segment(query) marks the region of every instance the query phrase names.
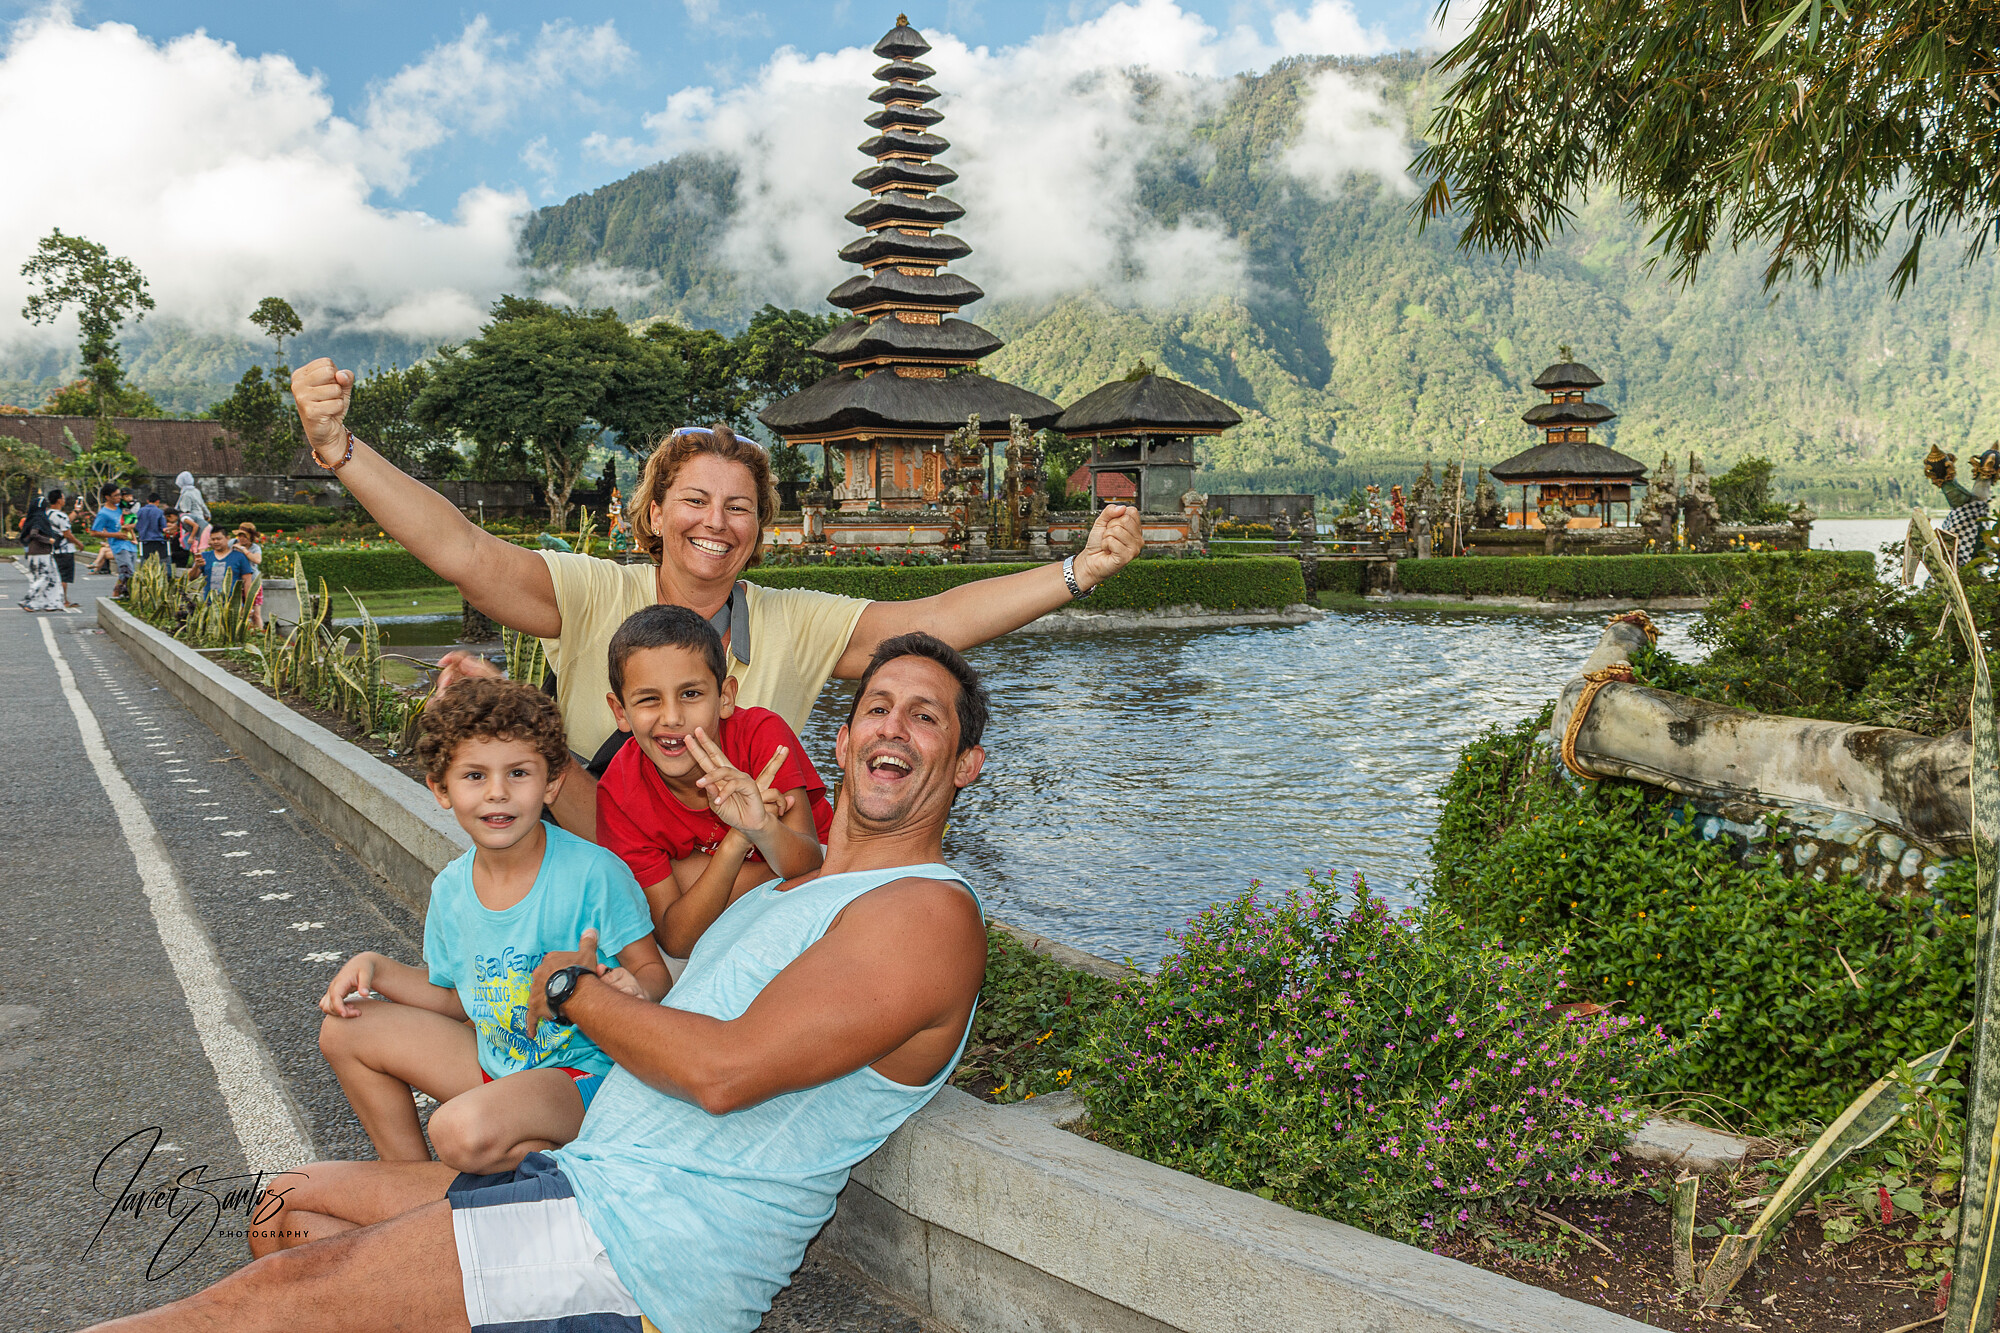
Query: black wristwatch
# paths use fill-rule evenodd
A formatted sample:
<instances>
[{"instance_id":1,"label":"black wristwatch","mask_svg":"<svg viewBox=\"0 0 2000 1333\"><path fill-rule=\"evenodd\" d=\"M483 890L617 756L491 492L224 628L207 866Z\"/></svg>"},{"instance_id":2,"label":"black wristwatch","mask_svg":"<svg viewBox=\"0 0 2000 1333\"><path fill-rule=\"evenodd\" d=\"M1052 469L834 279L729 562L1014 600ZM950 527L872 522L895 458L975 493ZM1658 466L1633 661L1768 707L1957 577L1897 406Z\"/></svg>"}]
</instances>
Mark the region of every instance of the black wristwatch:
<instances>
[{"instance_id":1,"label":"black wristwatch","mask_svg":"<svg viewBox=\"0 0 2000 1333\"><path fill-rule=\"evenodd\" d=\"M552 973L545 983L545 998L550 1014L558 1023L569 1024L562 1007L575 995L581 976L595 974L594 970L578 965L573 965Z\"/></svg>"}]
</instances>

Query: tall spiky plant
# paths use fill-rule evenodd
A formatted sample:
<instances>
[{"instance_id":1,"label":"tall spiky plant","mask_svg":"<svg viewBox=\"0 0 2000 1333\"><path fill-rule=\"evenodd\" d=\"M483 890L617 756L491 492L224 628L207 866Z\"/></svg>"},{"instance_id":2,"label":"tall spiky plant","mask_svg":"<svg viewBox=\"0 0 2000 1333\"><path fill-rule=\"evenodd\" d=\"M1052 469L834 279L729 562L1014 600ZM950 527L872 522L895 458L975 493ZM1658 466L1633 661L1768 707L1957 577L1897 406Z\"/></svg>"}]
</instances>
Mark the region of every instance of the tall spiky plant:
<instances>
[{"instance_id":1,"label":"tall spiky plant","mask_svg":"<svg viewBox=\"0 0 2000 1333\"><path fill-rule=\"evenodd\" d=\"M1953 559L1949 558L1928 517L1919 509L1912 519L1928 550L1932 577L1944 580L1954 620L1970 654L1973 670L1971 786L1973 841L1980 920L1973 1033L1973 1058L1968 1090L1957 1247L1944 1333L1986 1333L1993 1328L1996 1298L2000 1293L2000 1258L1995 1252L2000 1236L2000 1189L1995 1189L1994 1164L2000 1157L2000 983L2000 950L1994 949L1996 882L2000 877L2000 746L1992 684L1979 632Z\"/></svg>"}]
</instances>

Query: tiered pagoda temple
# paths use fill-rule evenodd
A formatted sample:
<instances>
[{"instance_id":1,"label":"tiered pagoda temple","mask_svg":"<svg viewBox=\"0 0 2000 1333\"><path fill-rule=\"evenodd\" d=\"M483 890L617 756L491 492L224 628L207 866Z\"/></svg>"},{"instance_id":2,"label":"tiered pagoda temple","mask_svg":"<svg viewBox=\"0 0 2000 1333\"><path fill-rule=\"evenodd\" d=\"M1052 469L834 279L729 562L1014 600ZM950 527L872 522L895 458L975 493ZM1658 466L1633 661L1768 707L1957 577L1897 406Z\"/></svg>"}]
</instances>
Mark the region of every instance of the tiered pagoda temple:
<instances>
[{"instance_id":1,"label":"tiered pagoda temple","mask_svg":"<svg viewBox=\"0 0 2000 1333\"><path fill-rule=\"evenodd\" d=\"M869 196L845 215L866 233L843 248L839 257L864 269L829 292L828 302L856 314L810 349L839 368L808 389L766 407L758 416L767 427L789 443L823 445L835 508L848 513L921 509L939 504L945 488L943 443L976 414L984 440L1007 439L1011 415L1032 429L1048 426L1062 413L1058 404L972 369L1004 340L955 314L984 295L981 288L945 267L971 254L967 242L941 229L965 214L962 207L939 193L958 173L933 159L950 145L933 131L943 117L931 104L940 94L926 82L936 71L917 60L931 48L902 15L873 51L887 62L874 72L881 85L869 97L880 107L864 121L875 133L858 147L873 163L852 178Z\"/></svg>"},{"instance_id":2,"label":"tiered pagoda temple","mask_svg":"<svg viewBox=\"0 0 2000 1333\"><path fill-rule=\"evenodd\" d=\"M1224 402L1189 385L1141 367L1132 374L1101 386L1065 409L1054 428L1066 436L1093 441L1089 470L1093 498L1099 501L1135 499L1142 513L1173 514L1182 511L1182 495L1192 489L1195 472L1194 437L1216 435L1240 422L1240 416ZM1115 476L1129 479L1128 484L1111 489L1104 484Z\"/></svg>"},{"instance_id":3,"label":"tiered pagoda temple","mask_svg":"<svg viewBox=\"0 0 2000 1333\"><path fill-rule=\"evenodd\" d=\"M1492 477L1505 485L1522 487L1519 518L1509 515L1510 521L1526 527L1542 505L1559 504L1572 513L1575 527L1610 526L1610 505L1624 503L1629 524L1633 485L1643 484L1647 470L1641 462L1589 439L1590 429L1616 418L1608 406L1588 400L1585 395L1605 382L1588 366L1566 359L1545 369L1533 382L1534 387L1548 393L1550 401L1531 407L1521 419L1543 433L1543 442L1488 469ZM1530 486L1538 487L1538 501L1531 509L1527 493Z\"/></svg>"}]
</instances>

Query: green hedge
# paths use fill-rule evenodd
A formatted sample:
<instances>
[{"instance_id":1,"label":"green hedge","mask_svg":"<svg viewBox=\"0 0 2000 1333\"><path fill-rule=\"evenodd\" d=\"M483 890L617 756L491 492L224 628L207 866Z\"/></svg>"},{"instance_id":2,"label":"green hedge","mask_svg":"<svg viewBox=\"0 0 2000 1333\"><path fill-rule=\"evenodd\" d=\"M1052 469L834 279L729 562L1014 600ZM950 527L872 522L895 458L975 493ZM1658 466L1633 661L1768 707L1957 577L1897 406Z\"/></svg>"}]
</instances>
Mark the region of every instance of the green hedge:
<instances>
[{"instance_id":1,"label":"green hedge","mask_svg":"<svg viewBox=\"0 0 2000 1333\"><path fill-rule=\"evenodd\" d=\"M1247 557L1218 560L1148 560L1137 562L1103 584L1088 600L1092 609L1151 610L1169 606L1194 604L1219 610L1280 607L1306 600L1298 561L1281 557ZM752 568L745 577L765 587L810 588L875 600L909 600L932 595L961 584L1038 567L1030 563L909 567L862 567ZM308 578L357 592L437 586L446 582L402 550L308 552L303 557Z\"/></svg>"},{"instance_id":2,"label":"green hedge","mask_svg":"<svg viewBox=\"0 0 2000 1333\"><path fill-rule=\"evenodd\" d=\"M1222 560L1149 560L1136 562L1101 585L1087 603L1091 609L1151 610L1190 603L1217 610L1281 607L1306 601L1299 561L1282 557L1247 557ZM766 587L809 588L875 600L909 600L929 596L959 585L1039 567L1031 563L916 567L839 567L752 569L746 577Z\"/></svg>"},{"instance_id":3,"label":"green hedge","mask_svg":"<svg viewBox=\"0 0 2000 1333\"><path fill-rule=\"evenodd\" d=\"M1774 558L1757 554L1660 554L1652 555L1577 557L1524 556L1405 560L1397 562L1397 582L1403 592L1466 596L1485 595L1523 596L1547 600L1609 598L1708 597L1723 580L1751 562ZM1852 564L1860 572L1873 574L1875 556L1867 551L1810 552L1809 560Z\"/></svg>"},{"instance_id":4,"label":"green hedge","mask_svg":"<svg viewBox=\"0 0 2000 1333\"><path fill-rule=\"evenodd\" d=\"M232 528L246 521L253 523L265 534L281 529L288 532L301 528L334 525L366 525L374 523L372 517L360 507L337 508L295 504L232 502L212 502L210 506L211 518L216 525Z\"/></svg>"},{"instance_id":5,"label":"green hedge","mask_svg":"<svg viewBox=\"0 0 2000 1333\"><path fill-rule=\"evenodd\" d=\"M1318 591L1358 595L1363 591L1364 562L1356 560L1331 561L1322 559L1316 566L1316 583Z\"/></svg>"},{"instance_id":6,"label":"green hedge","mask_svg":"<svg viewBox=\"0 0 2000 1333\"><path fill-rule=\"evenodd\" d=\"M346 589L357 592L442 586L447 582L405 550L323 551L306 550L302 555L307 578L315 582L323 579L334 593Z\"/></svg>"}]
</instances>

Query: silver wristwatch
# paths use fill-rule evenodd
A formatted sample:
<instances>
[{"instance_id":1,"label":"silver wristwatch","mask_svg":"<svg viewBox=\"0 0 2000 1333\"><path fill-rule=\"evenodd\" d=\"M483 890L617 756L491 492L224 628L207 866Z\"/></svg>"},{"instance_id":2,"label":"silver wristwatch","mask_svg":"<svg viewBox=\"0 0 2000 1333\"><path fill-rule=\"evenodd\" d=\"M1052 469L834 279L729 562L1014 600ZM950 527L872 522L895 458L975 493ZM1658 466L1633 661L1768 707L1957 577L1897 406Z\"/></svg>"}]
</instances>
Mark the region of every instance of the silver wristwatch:
<instances>
[{"instance_id":1,"label":"silver wristwatch","mask_svg":"<svg viewBox=\"0 0 2000 1333\"><path fill-rule=\"evenodd\" d=\"M1075 555L1069 555L1062 560L1062 574L1073 600L1080 600L1090 595L1096 589L1086 590L1082 589L1078 583L1074 574Z\"/></svg>"}]
</instances>

